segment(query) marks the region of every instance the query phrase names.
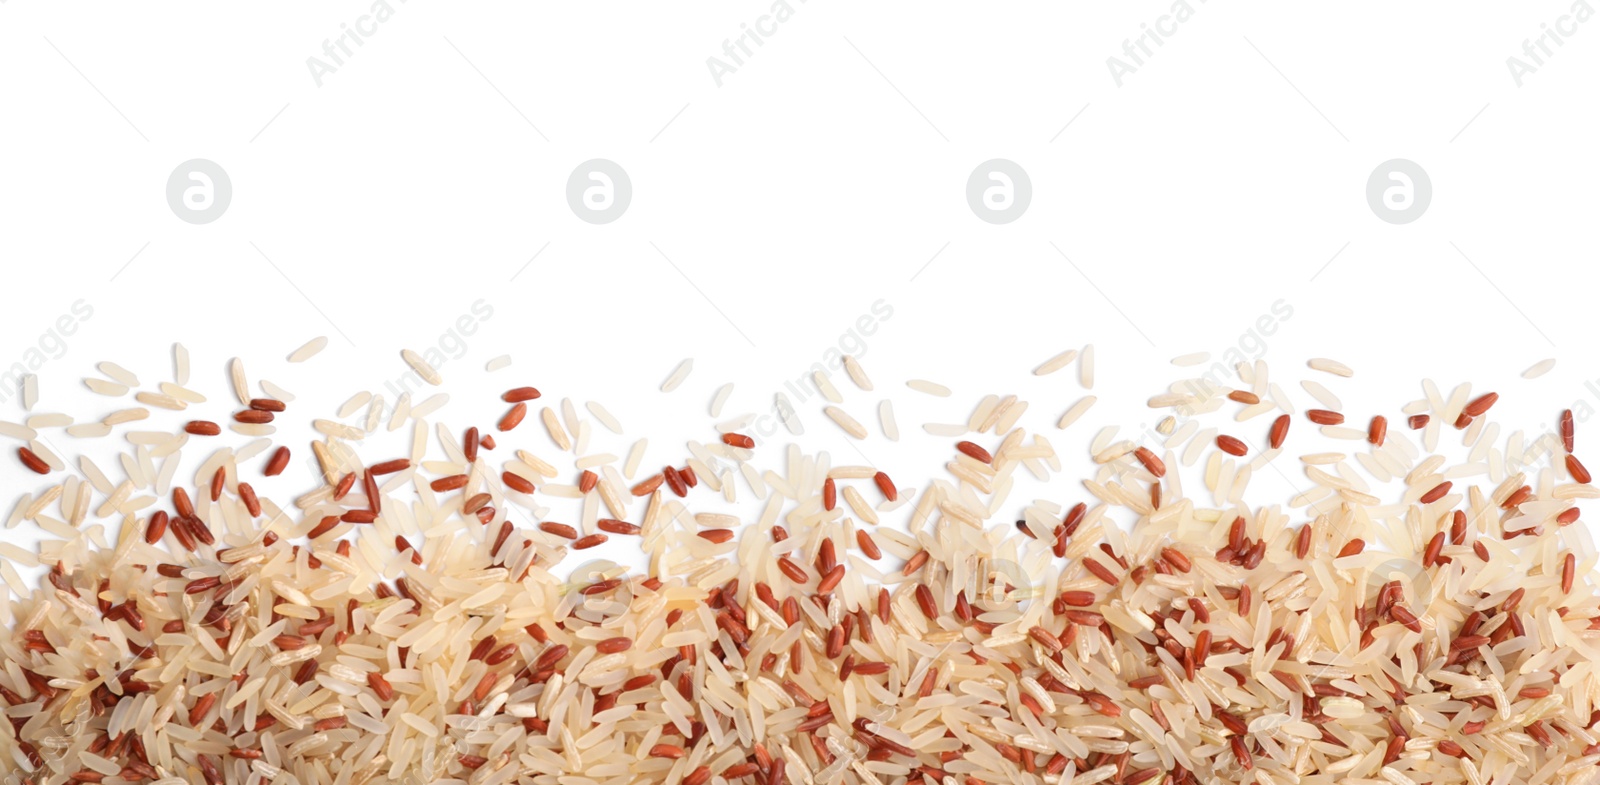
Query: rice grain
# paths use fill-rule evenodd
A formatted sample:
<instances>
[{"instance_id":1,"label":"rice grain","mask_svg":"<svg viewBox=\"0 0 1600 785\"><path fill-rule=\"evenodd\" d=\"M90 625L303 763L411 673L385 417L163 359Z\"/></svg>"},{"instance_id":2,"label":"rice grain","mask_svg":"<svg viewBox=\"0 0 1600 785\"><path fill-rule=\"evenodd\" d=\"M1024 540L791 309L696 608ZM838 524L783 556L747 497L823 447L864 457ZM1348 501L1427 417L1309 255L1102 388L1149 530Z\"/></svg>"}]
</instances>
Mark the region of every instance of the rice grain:
<instances>
[{"instance_id":1,"label":"rice grain","mask_svg":"<svg viewBox=\"0 0 1600 785\"><path fill-rule=\"evenodd\" d=\"M743 416L660 457L662 468L621 493L644 459L647 441L634 441L621 468L571 402L541 409L541 422L565 456L555 465L520 447L528 429L500 432L502 451L469 420L448 426L421 420L449 401L442 392L389 419L413 425L410 452L367 443L383 403L366 393L324 420L275 399L243 399L244 412L205 408L172 430L129 431L116 482L85 457L71 473L37 429L110 426L47 413L0 428L49 486L21 495L6 523L39 527L39 552L0 542L0 586L13 632L0 647L0 692L13 722L0 751L37 782L401 782L620 784L624 782L1058 783L1545 782L1576 780L1600 761L1593 725L1600 599L1587 575L1597 558L1576 501L1600 496L1574 451L1578 418L1568 411L1545 437L1499 436L1497 395L1425 386L1425 400L1401 410L1437 435L1437 418L1469 420L1458 455L1390 434L1381 414L1362 429L1344 426L1338 403L1307 411L1304 455L1284 456L1292 411L1260 363L1239 368L1240 390L1171 388L1156 396L1178 408L1149 431L1102 427L1087 444L1095 465L1073 482L1053 444L1030 431L1025 400L987 395L947 432L945 474L907 474L920 488L900 488L879 465L757 443L772 421ZM189 437L220 437L223 413L244 429L313 424L315 465L291 466L289 449L260 440L211 452L188 485L172 482ZM1229 401L1277 413L1262 452L1207 421L1238 422ZM1274 460L1299 468L1313 487L1284 501L1249 480ZM1046 498L1008 502L1019 467L1050 483ZM255 467L268 477L312 470L314 488L291 502L270 492L305 476L260 483ZM857 440L867 430L836 405L824 412ZM539 392L521 387L500 396L523 411ZM1328 437L1366 441L1360 450L1325 451ZM885 436L898 436L888 399L878 409ZM1086 395L1058 423L1068 427L1095 402ZM613 432L622 428L593 401L586 409ZM1560 456L1567 474L1532 466ZM344 421L369 404L365 428Z\"/></svg>"},{"instance_id":2,"label":"rice grain","mask_svg":"<svg viewBox=\"0 0 1600 785\"><path fill-rule=\"evenodd\" d=\"M328 346L328 338L324 336L319 336L310 340L290 353L286 360L291 363L302 363L310 360Z\"/></svg>"}]
</instances>

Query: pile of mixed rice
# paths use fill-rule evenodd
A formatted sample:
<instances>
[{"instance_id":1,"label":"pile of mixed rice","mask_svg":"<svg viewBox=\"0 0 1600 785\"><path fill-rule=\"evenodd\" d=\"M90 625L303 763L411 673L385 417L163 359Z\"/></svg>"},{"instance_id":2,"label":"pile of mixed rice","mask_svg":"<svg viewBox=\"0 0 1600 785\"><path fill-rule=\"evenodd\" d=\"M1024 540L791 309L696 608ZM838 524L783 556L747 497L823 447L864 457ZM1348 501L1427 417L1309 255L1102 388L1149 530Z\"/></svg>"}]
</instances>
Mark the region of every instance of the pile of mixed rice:
<instances>
[{"instance_id":1,"label":"pile of mixed rice","mask_svg":"<svg viewBox=\"0 0 1600 785\"><path fill-rule=\"evenodd\" d=\"M9 630L0 643L0 695L10 727L0 734L5 783L560 783L564 785L771 783L1148 783L1576 783L1599 772L1600 603L1587 577L1597 559L1576 503L1599 494L1574 451L1571 413L1541 437L1501 436L1489 415L1497 396L1437 390L1385 416L1348 417L1326 386L1303 384L1322 408L1298 411L1260 362L1236 368L1237 389L1189 378L1149 401L1166 419L1133 441L1105 429L1090 443L1094 476L1054 480L1055 499L1008 502L1018 469L1046 481L1063 468L1050 440L1017 426L1028 405L1012 396L986 396L964 423L927 426L941 471L833 464L827 454L756 445L737 419L681 451L659 472L641 471L645 441L622 457L588 450L589 423L567 400L557 412L530 386L503 392L504 417L459 432L427 420L444 399L389 404L365 392L313 427L324 437L307 446L275 444L273 423L299 414L275 385L256 398L237 359L231 412L188 387L187 355L180 350L176 379L142 391L136 375L107 362L90 390L139 403L94 424L50 414L0 426L21 461L50 484L19 500L6 525L38 528L38 553L0 541ZM115 477L84 456L70 469L42 433L59 427L78 437L117 433L131 444ZM299 498L273 499L252 489L261 477L307 469L316 466ZM1290 500L1250 494L1251 475L1269 469L1310 487ZM852 439L870 436L824 374L825 413ZM411 428L408 454L358 455L368 434ZM644 571L581 553L609 541L643 553ZM175 478L179 453L221 444L187 484ZM1092 351L1052 357L1036 374L1078 363L1082 384L1092 385ZM538 427L566 454L534 454L519 437ZM841 376L870 391L866 370L850 358ZM404 357L426 382L442 381L422 356ZM1055 423L1065 429L1094 403L1085 396ZM1459 433L1464 461L1432 453ZM884 436L899 438L888 402L878 412ZM590 403L595 422L620 433L615 417ZM1311 369L1348 377L1347 366L1317 359ZM913 391L948 395L937 383L911 381ZM156 411L172 423L137 430Z\"/></svg>"}]
</instances>

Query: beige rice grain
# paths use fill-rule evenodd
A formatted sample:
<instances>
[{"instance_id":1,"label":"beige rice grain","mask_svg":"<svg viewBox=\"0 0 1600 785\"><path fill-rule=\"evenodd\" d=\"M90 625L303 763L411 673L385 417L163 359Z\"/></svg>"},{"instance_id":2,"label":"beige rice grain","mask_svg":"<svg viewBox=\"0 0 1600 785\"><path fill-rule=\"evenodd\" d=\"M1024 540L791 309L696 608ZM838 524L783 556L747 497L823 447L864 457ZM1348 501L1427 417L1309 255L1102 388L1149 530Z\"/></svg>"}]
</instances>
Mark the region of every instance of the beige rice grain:
<instances>
[{"instance_id":1,"label":"beige rice grain","mask_svg":"<svg viewBox=\"0 0 1600 785\"><path fill-rule=\"evenodd\" d=\"M1544 375L1554 368L1556 361L1554 358L1547 358L1536 363L1525 370L1522 374L1523 378L1528 379L1533 379Z\"/></svg>"},{"instance_id":2,"label":"beige rice grain","mask_svg":"<svg viewBox=\"0 0 1600 785\"><path fill-rule=\"evenodd\" d=\"M1314 358L1306 362L1309 368L1341 377L1351 377L1355 374L1350 367L1340 362L1325 358Z\"/></svg>"},{"instance_id":3,"label":"beige rice grain","mask_svg":"<svg viewBox=\"0 0 1600 785\"><path fill-rule=\"evenodd\" d=\"M1050 374L1065 368L1078 358L1079 349L1067 349L1051 357L1036 367L1032 373L1036 376L1042 376ZM948 390L944 393L948 396Z\"/></svg>"},{"instance_id":4,"label":"beige rice grain","mask_svg":"<svg viewBox=\"0 0 1600 785\"><path fill-rule=\"evenodd\" d=\"M678 364L660 386L660 391L664 393L670 393L683 383L692 371L693 367L693 358L686 358Z\"/></svg>"},{"instance_id":5,"label":"beige rice grain","mask_svg":"<svg viewBox=\"0 0 1600 785\"><path fill-rule=\"evenodd\" d=\"M419 354L410 349L404 349L401 353L402 358L418 375L424 381L433 386L439 386L443 384L443 379L439 372Z\"/></svg>"},{"instance_id":6,"label":"beige rice grain","mask_svg":"<svg viewBox=\"0 0 1600 785\"><path fill-rule=\"evenodd\" d=\"M240 405L247 406L252 398L242 358L234 357L229 364L229 372L233 391ZM129 386L137 386L136 383Z\"/></svg>"},{"instance_id":7,"label":"beige rice grain","mask_svg":"<svg viewBox=\"0 0 1600 785\"><path fill-rule=\"evenodd\" d=\"M309 360L325 349L328 344L328 338L324 336L316 336L290 353L286 360L291 363L302 363Z\"/></svg>"}]
</instances>

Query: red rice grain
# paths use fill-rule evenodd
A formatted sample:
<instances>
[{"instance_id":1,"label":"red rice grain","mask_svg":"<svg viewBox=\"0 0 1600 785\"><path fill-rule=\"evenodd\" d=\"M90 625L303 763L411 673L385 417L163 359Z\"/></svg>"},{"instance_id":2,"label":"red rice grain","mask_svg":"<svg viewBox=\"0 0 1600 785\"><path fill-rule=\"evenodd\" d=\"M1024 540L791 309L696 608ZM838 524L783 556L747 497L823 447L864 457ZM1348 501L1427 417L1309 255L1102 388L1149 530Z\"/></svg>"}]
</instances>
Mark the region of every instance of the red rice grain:
<instances>
[{"instance_id":1,"label":"red rice grain","mask_svg":"<svg viewBox=\"0 0 1600 785\"><path fill-rule=\"evenodd\" d=\"M501 418L497 424L497 429L502 432L510 431L517 427L525 418L527 411L527 404L519 402L512 406Z\"/></svg>"},{"instance_id":2,"label":"red rice grain","mask_svg":"<svg viewBox=\"0 0 1600 785\"><path fill-rule=\"evenodd\" d=\"M1286 438L1291 421L1291 417L1287 414L1283 414L1276 418L1270 430L1269 437L1269 449L1275 449L1281 448Z\"/></svg>"},{"instance_id":3,"label":"red rice grain","mask_svg":"<svg viewBox=\"0 0 1600 785\"><path fill-rule=\"evenodd\" d=\"M1489 392L1471 401L1463 408L1462 413L1468 416L1475 418L1484 414L1496 403L1499 397L1497 393Z\"/></svg>"},{"instance_id":4,"label":"red rice grain","mask_svg":"<svg viewBox=\"0 0 1600 785\"><path fill-rule=\"evenodd\" d=\"M890 502L894 502L898 500L898 490L888 474L880 471L874 475L874 482L883 496Z\"/></svg>"},{"instance_id":5,"label":"red rice grain","mask_svg":"<svg viewBox=\"0 0 1600 785\"><path fill-rule=\"evenodd\" d=\"M263 472L264 476L277 476L281 474L287 466L291 457L291 452L289 448L280 446L274 451Z\"/></svg>"},{"instance_id":6,"label":"red rice grain","mask_svg":"<svg viewBox=\"0 0 1600 785\"><path fill-rule=\"evenodd\" d=\"M1387 419L1381 415L1376 415L1370 421L1367 434L1367 439L1370 444L1381 447L1385 442L1387 431Z\"/></svg>"},{"instance_id":7,"label":"red rice grain","mask_svg":"<svg viewBox=\"0 0 1600 785\"><path fill-rule=\"evenodd\" d=\"M519 403L540 398L542 393L534 387L520 387L509 390L502 394L502 401L509 403Z\"/></svg>"},{"instance_id":8,"label":"red rice grain","mask_svg":"<svg viewBox=\"0 0 1600 785\"><path fill-rule=\"evenodd\" d=\"M1586 484L1590 483L1592 478L1590 473L1582 463L1574 455L1568 454L1565 458L1565 464L1567 469L1573 480L1581 484Z\"/></svg>"},{"instance_id":9,"label":"red rice grain","mask_svg":"<svg viewBox=\"0 0 1600 785\"><path fill-rule=\"evenodd\" d=\"M1335 411L1320 409L1308 409L1306 413L1307 418L1318 425L1341 425L1345 420L1344 415Z\"/></svg>"},{"instance_id":10,"label":"red rice grain","mask_svg":"<svg viewBox=\"0 0 1600 785\"><path fill-rule=\"evenodd\" d=\"M960 441L956 446L958 451L984 464L991 464L993 459L989 452L982 447L971 441Z\"/></svg>"},{"instance_id":11,"label":"red rice grain","mask_svg":"<svg viewBox=\"0 0 1600 785\"><path fill-rule=\"evenodd\" d=\"M1134 456L1149 473L1158 478L1164 477L1166 473L1166 468L1163 462L1148 448L1141 446L1134 451Z\"/></svg>"},{"instance_id":12,"label":"red rice grain","mask_svg":"<svg viewBox=\"0 0 1600 785\"><path fill-rule=\"evenodd\" d=\"M19 447L18 454L21 461L27 468L41 475L49 474L51 470L48 464L38 457L33 451L26 447Z\"/></svg>"},{"instance_id":13,"label":"red rice grain","mask_svg":"<svg viewBox=\"0 0 1600 785\"><path fill-rule=\"evenodd\" d=\"M1234 437L1226 435L1218 435L1215 441L1218 448L1228 454L1236 456L1244 456L1248 451L1248 447L1240 440Z\"/></svg>"}]
</instances>

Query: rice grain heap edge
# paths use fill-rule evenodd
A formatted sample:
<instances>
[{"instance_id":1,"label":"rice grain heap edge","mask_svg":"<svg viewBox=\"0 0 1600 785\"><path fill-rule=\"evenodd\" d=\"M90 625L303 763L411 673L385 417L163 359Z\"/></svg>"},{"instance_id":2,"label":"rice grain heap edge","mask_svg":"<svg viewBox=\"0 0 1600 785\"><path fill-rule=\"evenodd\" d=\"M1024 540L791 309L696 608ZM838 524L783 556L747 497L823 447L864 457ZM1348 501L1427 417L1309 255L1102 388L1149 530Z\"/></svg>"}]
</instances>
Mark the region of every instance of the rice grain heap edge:
<instances>
[{"instance_id":1,"label":"rice grain heap edge","mask_svg":"<svg viewBox=\"0 0 1600 785\"><path fill-rule=\"evenodd\" d=\"M1 761L9 783L548 784L684 783L1059 784L1582 783L1600 771L1600 603L1589 578L1597 557L1576 503L1600 495L1575 451L1572 413L1543 435L1501 434L1488 415L1499 396L1423 384L1424 397L1358 424L1322 384L1306 383L1321 408L1298 411L1260 362L1237 367L1238 388L1187 378L1149 400L1165 419L1136 440L1104 428L1088 446L1093 474L1070 481L1049 438L1018 425L1029 405L1013 395L987 395L961 425L929 424L930 464L894 472L757 442L728 422L657 470L640 469L647 441L635 441L626 458L587 450L590 426L570 400L543 407L533 386L504 391L502 417L458 432L425 418L445 403L357 394L331 419L304 418L321 436L307 447L273 442L274 423L299 414L282 398L252 398L242 360L227 365L238 408L206 421L181 348L178 380L134 394L174 423L147 426L145 409L100 424L130 442L116 473L48 449L40 430L72 424L60 415L0 424L20 463L52 485L20 497L6 525L38 527L38 553L0 541L8 633L0 639ZM824 413L854 440L870 436L826 378ZM404 454L359 455L367 435L409 427L414 438ZM298 498L272 499L250 483L305 469L307 486ZM1053 484L1057 499L1008 502L1018 469ZM1092 346L1050 358L1033 372L1044 376L1078 360L1082 387L1093 385ZM1288 500L1248 491L1252 475L1271 470L1303 490ZM92 391L122 398L140 385L132 373L108 364ZM644 555L644 572L582 553L618 541ZM180 452L219 445L187 484L175 476ZM560 461L522 447L545 433L567 454ZM1353 375L1344 363L1319 358L1307 364L1328 379ZM884 433L898 437L887 399L855 403L859 412L880 405ZM1465 461L1448 464L1438 442L1458 432ZM1085 395L1058 417L1064 429L1096 400ZM404 360L436 386L441 376L408 349ZM874 386L853 357L846 374L861 392ZM597 401L585 406L609 431L621 426ZM685 359L660 388L677 388L693 366ZM313 340L289 356L303 363L327 343ZM913 391L946 397L944 386L913 379ZM1282 451L1312 443L1325 449L1293 458ZM717 416L733 387L722 386L710 409Z\"/></svg>"}]
</instances>

